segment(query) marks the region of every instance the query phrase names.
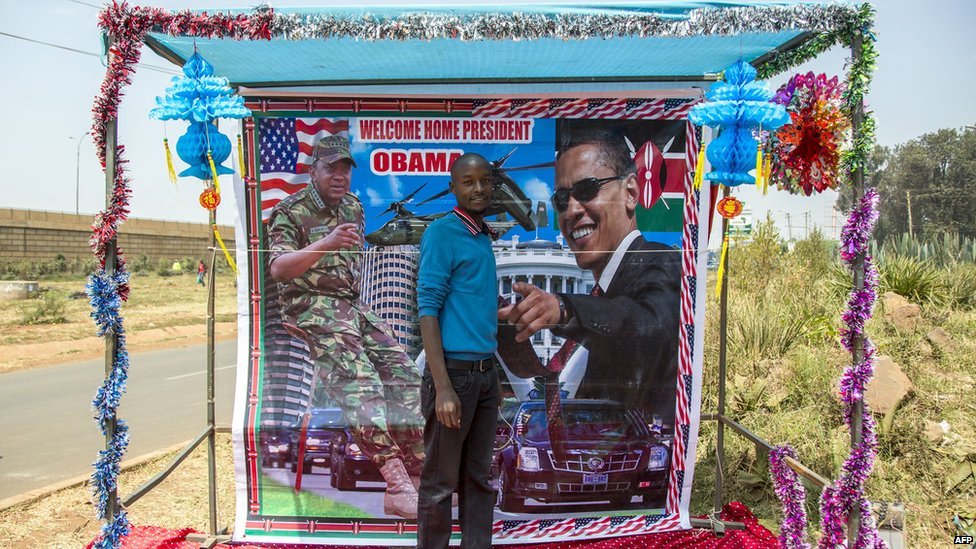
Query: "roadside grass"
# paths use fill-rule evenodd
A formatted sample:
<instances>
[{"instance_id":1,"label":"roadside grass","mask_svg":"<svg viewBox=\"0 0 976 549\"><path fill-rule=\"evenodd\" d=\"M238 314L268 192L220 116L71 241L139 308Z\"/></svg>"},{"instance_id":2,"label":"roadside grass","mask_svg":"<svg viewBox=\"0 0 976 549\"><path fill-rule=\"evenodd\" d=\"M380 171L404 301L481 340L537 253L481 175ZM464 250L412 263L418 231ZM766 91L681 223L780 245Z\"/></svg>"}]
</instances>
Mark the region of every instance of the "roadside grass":
<instances>
[{"instance_id":1,"label":"roadside grass","mask_svg":"<svg viewBox=\"0 0 976 549\"><path fill-rule=\"evenodd\" d=\"M836 338L851 279L838 265L813 260L809 251L823 248L818 242L798 246L788 253L773 230L759 226L752 243L732 247L730 254L729 342L726 413L774 445L790 442L797 450L801 462L828 479L835 479L851 443L837 394L837 378L851 360ZM880 302L866 330L881 355L891 356L915 386L913 391L886 422L879 414L879 455L867 486L867 496L874 501L905 502L908 546L933 547L946 545L955 531L950 522L954 513L974 512L976 485L973 478L953 487L952 474L965 460L976 460L976 402L971 398L976 381L976 313L972 309L972 284L958 277L971 272L971 264L941 268L888 254L882 267L882 292L897 289L922 307L922 317L914 333L900 333L886 320ZM739 500L748 505L764 525L777 532L782 513L768 474L768 456L740 436L725 429L724 501ZM716 422L701 423L692 501L692 514L711 514L714 501ZM716 411L717 393L719 312L713 284L709 285L702 413ZM808 483L806 504L813 540L819 533L819 492ZM930 442L925 435L926 422L947 422L951 429L943 442ZM950 334L951 342L942 349L926 341L926 335L937 326Z\"/></svg>"},{"instance_id":2,"label":"roadside grass","mask_svg":"<svg viewBox=\"0 0 976 549\"><path fill-rule=\"evenodd\" d=\"M41 296L30 300L0 302L0 345L6 345L44 341L62 341L79 339L95 335L95 327L89 315L91 311L88 298L84 293L86 278L81 275L41 281ZM131 292L129 300L122 309L129 333L147 329L206 324L207 290L196 284L195 274L186 274L166 277L143 271L132 276L130 280ZM218 271L215 309L217 322L236 320L236 290L232 274ZM52 296L62 296L57 314L62 320L58 322L25 323L25 310L37 309L57 299Z\"/></svg>"}]
</instances>

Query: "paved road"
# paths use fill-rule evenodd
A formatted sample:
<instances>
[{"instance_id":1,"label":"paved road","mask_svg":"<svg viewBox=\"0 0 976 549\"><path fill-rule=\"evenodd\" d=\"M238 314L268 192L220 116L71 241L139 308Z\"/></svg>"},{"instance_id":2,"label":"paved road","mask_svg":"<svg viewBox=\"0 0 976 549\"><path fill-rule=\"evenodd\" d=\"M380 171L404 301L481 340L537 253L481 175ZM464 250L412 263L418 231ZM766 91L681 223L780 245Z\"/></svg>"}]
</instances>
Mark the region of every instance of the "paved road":
<instances>
[{"instance_id":1,"label":"paved road","mask_svg":"<svg viewBox=\"0 0 976 549\"><path fill-rule=\"evenodd\" d=\"M92 360L0 375L0 499L90 472L98 451L104 447L104 440L92 418L91 400L104 375L104 361ZM206 346L198 346L132 354L130 358L128 389L122 400L120 415L130 425L130 444L126 457L135 457L193 438L206 427ZM236 340L217 343L216 363L216 417L218 425L230 425L235 377L234 367Z\"/></svg>"}]
</instances>

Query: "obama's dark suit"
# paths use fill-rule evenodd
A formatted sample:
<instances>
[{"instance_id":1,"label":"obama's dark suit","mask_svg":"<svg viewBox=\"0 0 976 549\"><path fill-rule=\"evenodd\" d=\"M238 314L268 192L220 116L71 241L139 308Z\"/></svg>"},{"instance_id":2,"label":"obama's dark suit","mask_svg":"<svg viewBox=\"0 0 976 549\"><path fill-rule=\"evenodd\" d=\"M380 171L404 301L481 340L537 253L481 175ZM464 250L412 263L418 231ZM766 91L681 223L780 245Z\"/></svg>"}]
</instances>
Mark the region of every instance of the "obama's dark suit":
<instances>
[{"instance_id":1,"label":"obama's dark suit","mask_svg":"<svg viewBox=\"0 0 976 549\"><path fill-rule=\"evenodd\" d=\"M575 397L622 401L629 408L636 408L642 411L648 424L656 414L666 423L674 423L680 309L679 300L681 268L681 252L663 245L649 242L639 235L630 245L604 294L600 296L563 294L571 315L567 327L552 330L557 335L579 341L589 352L586 370Z\"/></svg>"}]
</instances>

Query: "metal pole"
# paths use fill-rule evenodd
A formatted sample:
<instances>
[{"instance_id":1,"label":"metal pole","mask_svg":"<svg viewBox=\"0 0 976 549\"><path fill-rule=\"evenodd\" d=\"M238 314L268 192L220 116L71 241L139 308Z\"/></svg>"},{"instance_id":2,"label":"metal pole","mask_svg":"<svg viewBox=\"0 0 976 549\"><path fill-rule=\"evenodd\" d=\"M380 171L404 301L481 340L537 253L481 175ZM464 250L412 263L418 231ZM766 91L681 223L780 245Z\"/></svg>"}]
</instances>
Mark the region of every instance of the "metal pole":
<instances>
[{"instance_id":1,"label":"metal pole","mask_svg":"<svg viewBox=\"0 0 976 549\"><path fill-rule=\"evenodd\" d=\"M115 184L117 141L117 119L112 119L106 122L105 133L105 198L106 208L110 207ZM112 375L119 335L113 332L105 340L105 353L104 372L106 380ZM117 265L117 236L106 244L104 269L107 277L111 278L115 273ZM106 519L109 524L113 523L118 512L117 484L108 493L106 512ZM114 415L108 419L105 433L105 449L110 450L116 431L117 419ZM109 55L113 55L109 46ZM112 38L110 37L109 42L111 47Z\"/></svg>"},{"instance_id":2,"label":"metal pole","mask_svg":"<svg viewBox=\"0 0 976 549\"><path fill-rule=\"evenodd\" d=\"M211 252L208 293L207 342L207 414L209 430L207 439L208 443L208 478L209 500L209 534L213 536L217 534L217 517L215 453L215 306L215 270L217 253L215 236L213 229L216 225L216 210L210 210L209 219L211 230L208 241Z\"/></svg>"},{"instance_id":3,"label":"metal pole","mask_svg":"<svg viewBox=\"0 0 976 549\"><path fill-rule=\"evenodd\" d=\"M724 275L720 289L720 318L718 380L718 414L721 419L725 415L726 385L728 309L728 287L731 243L725 253ZM717 425L716 468L714 503L714 512L716 516L721 512L723 505L724 461L724 423L720 420ZM722 217L722 240L728 234L729 224L729 219ZM723 197L730 197L730 187L725 186L723 190Z\"/></svg>"},{"instance_id":4,"label":"metal pole","mask_svg":"<svg viewBox=\"0 0 976 549\"><path fill-rule=\"evenodd\" d=\"M853 404L851 431L851 448L859 447L863 439L863 414L864 406L863 397L859 397ZM860 523L860 501L852 502L848 522L848 547L854 547L857 539ZM857 207L864 195L864 166L858 166L852 176L852 190L853 206ZM855 259L853 267L853 283L855 291L863 291L865 279L865 254L861 253ZM858 135L862 126L864 114L863 96L855 105L852 115L852 135ZM853 344L853 364L859 364L864 358L864 337L862 333L855 338ZM861 32L855 32L851 45L852 59L856 60L861 57L863 36Z\"/></svg>"},{"instance_id":5,"label":"metal pole","mask_svg":"<svg viewBox=\"0 0 976 549\"><path fill-rule=\"evenodd\" d=\"M80 206L79 208L80 200L80 147L85 136L90 135L90 131L85 131L78 139L76 150L76 215L80 214Z\"/></svg>"}]
</instances>

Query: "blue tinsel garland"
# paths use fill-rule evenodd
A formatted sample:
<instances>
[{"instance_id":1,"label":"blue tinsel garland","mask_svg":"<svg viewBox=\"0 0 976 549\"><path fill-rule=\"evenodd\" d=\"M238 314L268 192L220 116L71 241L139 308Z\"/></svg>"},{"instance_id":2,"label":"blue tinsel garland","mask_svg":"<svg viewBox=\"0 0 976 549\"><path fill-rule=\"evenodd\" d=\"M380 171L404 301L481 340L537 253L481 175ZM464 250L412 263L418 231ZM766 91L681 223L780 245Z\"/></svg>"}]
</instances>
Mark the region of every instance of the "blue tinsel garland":
<instances>
[{"instance_id":1,"label":"blue tinsel garland","mask_svg":"<svg viewBox=\"0 0 976 549\"><path fill-rule=\"evenodd\" d=\"M98 516L102 519L106 519L110 494L116 489L121 460L128 446L129 438L127 424L116 416L121 397L126 389L129 362L122 316L120 310L124 298L122 289L127 287L129 277L124 262L120 262L115 272L110 275L102 268L90 277L86 289L92 308L91 316L96 323L98 336L118 337L111 371L97 391L92 403L96 420L103 435L107 435L110 422L115 419L115 428L106 450L100 450L98 459L93 463L92 484ZM118 509L113 521L103 524L101 534L93 547L100 548L118 548L122 539L129 531L129 522L124 510Z\"/></svg>"}]
</instances>

